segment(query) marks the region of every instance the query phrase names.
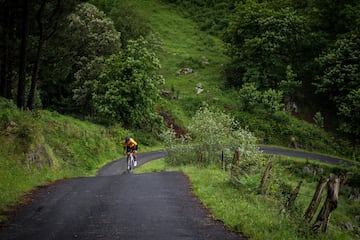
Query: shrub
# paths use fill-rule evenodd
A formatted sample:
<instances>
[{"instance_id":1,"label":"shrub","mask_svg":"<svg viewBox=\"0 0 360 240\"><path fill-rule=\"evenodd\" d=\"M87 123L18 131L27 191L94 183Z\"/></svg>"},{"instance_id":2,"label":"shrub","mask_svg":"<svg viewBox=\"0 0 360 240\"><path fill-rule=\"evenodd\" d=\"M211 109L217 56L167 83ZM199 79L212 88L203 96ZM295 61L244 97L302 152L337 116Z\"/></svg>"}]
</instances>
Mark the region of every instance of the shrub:
<instances>
[{"instance_id":1,"label":"shrub","mask_svg":"<svg viewBox=\"0 0 360 240\"><path fill-rule=\"evenodd\" d=\"M231 164L234 148L239 148L241 152L241 158L245 161L255 161L259 155L259 152L255 144L256 140L252 133L245 129L241 128L233 118L221 112L213 111L206 107L200 108L192 119L188 127L189 135L187 135L177 138L174 129L169 129L161 133L165 143L165 146L169 153L167 157L167 163L172 165L195 164L203 166L214 164L216 165L220 165L221 155L223 152L226 166L227 165Z\"/></svg>"}]
</instances>

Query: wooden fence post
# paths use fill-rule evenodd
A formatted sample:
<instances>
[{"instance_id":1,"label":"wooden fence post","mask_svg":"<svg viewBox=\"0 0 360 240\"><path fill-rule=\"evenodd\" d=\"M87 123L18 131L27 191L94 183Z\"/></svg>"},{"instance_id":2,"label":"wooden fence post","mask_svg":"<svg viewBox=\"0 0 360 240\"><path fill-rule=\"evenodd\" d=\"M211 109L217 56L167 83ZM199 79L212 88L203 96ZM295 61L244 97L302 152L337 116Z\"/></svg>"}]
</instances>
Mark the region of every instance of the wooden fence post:
<instances>
[{"instance_id":1,"label":"wooden fence post","mask_svg":"<svg viewBox=\"0 0 360 240\"><path fill-rule=\"evenodd\" d=\"M199 164L203 164L203 153L201 152L199 152L198 158L198 162Z\"/></svg>"},{"instance_id":2,"label":"wooden fence post","mask_svg":"<svg viewBox=\"0 0 360 240\"><path fill-rule=\"evenodd\" d=\"M338 177L333 177L328 183L328 188L327 197L325 202L314 224L313 225L313 231L317 231L321 226L321 231L325 233L327 230L328 225L330 218L332 210L333 211L337 208L338 200L338 196L340 185L340 178Z\"/></svg>"},{"instance_id":3,"label":"wooden fence post","mask_svg":"<svg viewBox=\"0 0 360 240\"><path fill-rule=\"evenodd\" d=\"M221 167L223 171L226 171L226 169L224 157L224 152L222 149L221 160Z\"/></svg>"},{"instance_id":4,"label":"wooden fence post","mask_svg":"<svg viewBox=\"0 0 360 240\"><path fill-rule=\"evenodd\" d=\"M264 194L265 192L265 188L266 182L269 176L270 172L272 168L272 160L270 159L266 168L262 177L260 185L260 189L259 190L261 194Z\"/></svg>"},{"instance_id":5,"label":"wooden fence post","mask_svg":"<svg viewBox=\"0 0 360 240\"><path fill-rule=\"evenodd\" d=\"M311 202L304 216L306 222L309 223L313 217L320 203L321 197L326 185L328 181L328 178L324 177L322 177L319 182Z\"/></svg>"},{"instance_id":6,"label":"wooden fence post","mask_svg":"<svg viewBox=\"0 0 360 240\"><path fill-rule=\"evenodd\" d=\"M300 181L297 186L291 194L286 204L286 207L289 211L292 207L293 209L294 204L300 190L301 186L303 182L304 181Z\"/></svg>"},{"instance_id":7,"label":"wooden fence post","mask_svg":"<svg viewBox=\"0 0 360 240\"><path fill-rule=\"evenodd\" d=\"M231 167L231 178L237 177L239 176L239 172L240 156L240 150L238 147L235 151L234 156Z\"/></svg>"}]
</instances>

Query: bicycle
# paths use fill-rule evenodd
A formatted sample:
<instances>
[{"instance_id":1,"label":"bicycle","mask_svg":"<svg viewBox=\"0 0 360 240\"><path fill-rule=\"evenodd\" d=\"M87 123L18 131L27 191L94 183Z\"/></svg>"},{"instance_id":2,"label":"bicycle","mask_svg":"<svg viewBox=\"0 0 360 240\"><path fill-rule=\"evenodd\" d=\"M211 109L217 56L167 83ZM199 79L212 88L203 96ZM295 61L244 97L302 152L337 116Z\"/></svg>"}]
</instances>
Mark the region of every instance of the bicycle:
<instances>
[{"instance_id":1,"label":"bicycle","mask_svg":"<svg viewBox=\"0 0 360 240\"><path fill-rule=\"evenodd\" d=\"M127 151L127 170L128 172L132 172L134 170L135 166L135 162L133 154L133 151L129 151L128 153Z\"/></svg>"}]
</instances>

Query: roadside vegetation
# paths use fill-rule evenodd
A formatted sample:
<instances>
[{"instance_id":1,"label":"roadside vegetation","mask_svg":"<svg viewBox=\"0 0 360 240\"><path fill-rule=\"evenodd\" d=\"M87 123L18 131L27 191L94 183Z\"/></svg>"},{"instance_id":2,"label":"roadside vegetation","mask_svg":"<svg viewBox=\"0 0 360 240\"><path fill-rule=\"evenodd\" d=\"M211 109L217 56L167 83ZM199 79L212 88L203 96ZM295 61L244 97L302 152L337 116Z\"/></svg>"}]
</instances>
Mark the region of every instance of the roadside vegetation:
<instances>
[{"instance_id":1,"label":"roadside vegetation","mask_svg":"<svg viewBox=\"0 0 360 240\"><path fill-rule=\"evenodd\" d=\"M332 212L327 233L312 232L313 219L309 224L305 224L304 215L315 192L316 186L321 175L315 175L303 173L303 168L308 165L305 159L296 159L288 157L273 157L273 171L270 176L271 186L267 195L258 194L262 174L257 173L251 174L245 173L239 177L239 181L235 184L231 179L230 172L221 170L219 164L200 167L196 164L173 166L169 166L166 159L157 160L146 164L137 169L136 173L167 171L181 171L189 177L194 193L209 210L214 219L223 222L229 229L238 232L251 239L257 240L272 239L325 239L340 240L359 239L359 228L355 226L355 230L346 229L346 225L359 226L355 219L360 209L359 201L350 200L351 191L341 187L337 209ZM296 187L301 179L303 182L293 208L290 210L286 209L285 204L290 194ZM338 171L337 167L311 162L311 166L315 168L319 166L324 169L323 176ZM320 206L322 206L326 197L323 194ZM266 160L270 156L263 156ZM264 166L258 170L265 170ZM315 219L319 212L315 212Z\"/></svg>"},{"instance_id":2,"label":"roadside vegetation","mask_svg":"<svg viewBox=\"0 0 360 240\"><path fill-rule=\"evenodd\" d=\"M180 139L175 137L175 131L167 130L162 134L168 154L164 159L146 164L136 171L137 173L163 171L183 171L190 179L191 185L194 192L211 212L214 218L223 222L232 230L239 232L252 239L356 239L360 236L359 219L360 202L358 198L359 184L359 164L343 166L330 165L304 159L298 159L280 156L269 156L262 153L256 148L256 139L251 132L241 128L232 118L225 114L204 107L194 115L191 122L188 135ZM336 199L336 206L331 213L326 232L317 226L324 226L324 222L319 220L320 211L330 197L330 189L320 195L320 202L313 214L308 214L313 197L318 190L318 183L325 178L330 180L339 177L341 180L339 192Z\"/></svg>"},{"instance_id":3,"label":"roadside vegetation","mask_svg":"<svg viewBox=\"0 0 360 240\"><path fill-rule=\"evenodd\" d=\"M256 139L251 132L241 128L233 119L225 114L204 107L194 115L191 122L188 135L177 139L173 130L168 130L162 133L168 155L164 159L148 163L136 170L136 173L164 171L181 171L189 177L193 191L210 211L214 219L224 222L231 230L239 232L252 239L358 239L360 232L358 222L360 206L358 199L359 171L359 165L348 166L339 166L321 163L309 160L278 156L269 156L262 153L256 148ZM324 206L330 190L320 195L320 201L319 206L311 217L305 217L320 180L324 178L331 179L338 176L343 179L340 185L336 208L331 213L326 232L318 229L320 209ZM267 180L263 181L270 160L271 167Z\"/></svg>"}]
</instances>

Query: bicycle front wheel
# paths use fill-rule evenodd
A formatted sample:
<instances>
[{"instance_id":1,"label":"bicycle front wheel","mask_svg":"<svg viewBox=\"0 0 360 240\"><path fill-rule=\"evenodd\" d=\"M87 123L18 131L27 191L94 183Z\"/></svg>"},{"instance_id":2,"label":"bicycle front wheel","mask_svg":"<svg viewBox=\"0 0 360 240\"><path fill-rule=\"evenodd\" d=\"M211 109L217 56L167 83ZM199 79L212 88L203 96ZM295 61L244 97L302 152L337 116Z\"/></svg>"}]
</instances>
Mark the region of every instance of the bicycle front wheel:
<instances>
[{"instance_id":1,"label":"bicycle front wheel","mask_svg":"<svg viewBox=\"0 0 360 240\"><path fill-rule=\"evenodd\" d=\"M132 155L130 154L127 159L127 168L128 172L132 172L134 168L134 159Z\"/></svg>"}]
</instances>

